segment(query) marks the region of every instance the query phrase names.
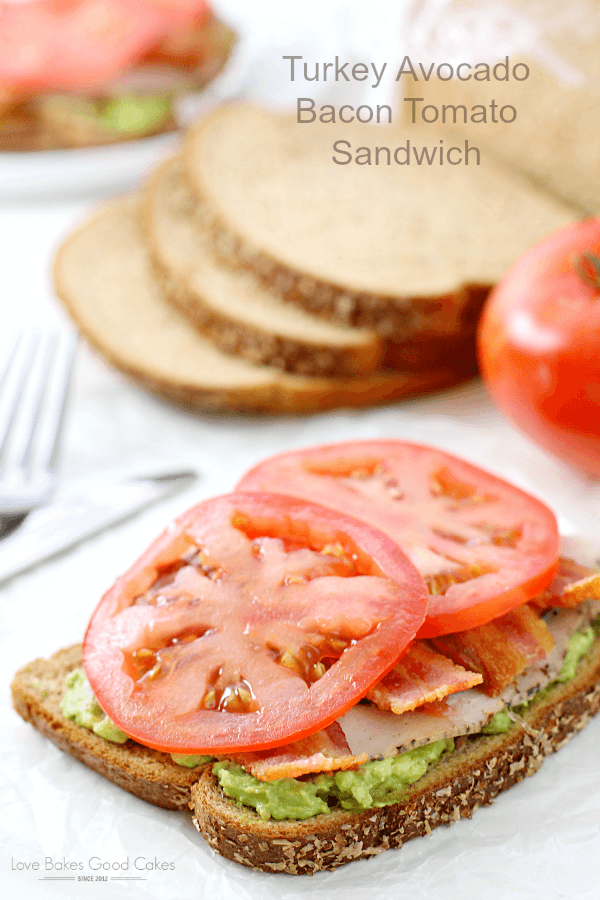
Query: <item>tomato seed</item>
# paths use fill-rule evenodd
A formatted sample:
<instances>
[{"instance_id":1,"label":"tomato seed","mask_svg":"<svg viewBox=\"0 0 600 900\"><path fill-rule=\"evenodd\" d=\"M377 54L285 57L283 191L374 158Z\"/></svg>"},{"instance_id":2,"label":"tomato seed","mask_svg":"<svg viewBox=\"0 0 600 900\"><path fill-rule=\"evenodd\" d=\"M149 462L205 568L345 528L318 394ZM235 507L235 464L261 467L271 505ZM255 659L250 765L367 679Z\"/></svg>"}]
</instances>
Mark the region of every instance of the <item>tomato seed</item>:
<instances>
[{"instance_id":1,"label":"tomato seed","mask_svg":"<svg viewBox=\"0 0 600 900\"><path fill-rule=\"evenodd\" d=\"M216 692L214 689L210 689L206 694L203 700L202 705L207 709L214 709L217 704Z\"/></svg>"},{"instance_id":2,"label":"tomato seed","mask_svg":"<svg viewBox=\"0 0 600 900\"><path fill-rule=\"evenodd\" d=\"M303 669L299 661L287 650L285 650L278 660L279 663L295 672L302 677L303 674Z\"/></svg>"},{"instance_id":3,"label":"tomato seed","mask_svg":"<svg viewBox=\"0 0 600 900\"><path fill-rule=\"evenodd\" d=\"M286 587L292 584L304 584L306 580L305 577L298 575L287 575L284 579L283 583Z\"/></svg>"}]
</instances>

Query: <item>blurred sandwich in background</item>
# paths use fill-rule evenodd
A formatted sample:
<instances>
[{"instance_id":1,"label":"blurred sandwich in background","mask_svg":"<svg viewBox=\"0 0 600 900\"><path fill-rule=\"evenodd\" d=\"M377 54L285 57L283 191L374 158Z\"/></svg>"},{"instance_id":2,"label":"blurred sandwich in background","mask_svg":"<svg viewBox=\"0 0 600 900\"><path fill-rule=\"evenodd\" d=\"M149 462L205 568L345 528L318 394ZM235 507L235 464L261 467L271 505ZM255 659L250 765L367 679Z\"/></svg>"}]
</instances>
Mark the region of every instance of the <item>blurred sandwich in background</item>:
<instances>
[{"instance_id":1,"label":"blurred sandwich in background","mask_svg":"<svg viewBox=\"0 0 600 900\"><path fill-rule=\"evenodd\" d=\"M170 4L154 0L35 0L18 4L0 0L0 151L27 151L65 149L111 144L171 131L177 127L174 109L179 97L202 90L223 68L235 40L232 31L216 19L205 0L174 0Z\"/></svg>"}]
</instances>

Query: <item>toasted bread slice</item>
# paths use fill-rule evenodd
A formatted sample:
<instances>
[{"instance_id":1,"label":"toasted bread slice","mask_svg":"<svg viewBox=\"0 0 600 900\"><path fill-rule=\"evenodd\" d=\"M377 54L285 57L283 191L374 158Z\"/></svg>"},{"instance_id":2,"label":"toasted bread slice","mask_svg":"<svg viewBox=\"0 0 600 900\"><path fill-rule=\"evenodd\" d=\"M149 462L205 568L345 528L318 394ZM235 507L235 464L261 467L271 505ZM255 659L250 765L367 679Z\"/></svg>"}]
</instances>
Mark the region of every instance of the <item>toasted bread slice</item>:
<instances>
[{"instance_id":1,"label":"toasted bread slice","mask_svg":"<svg viewBox=\"0 0 600 900\"><path fill-rule=\"evenodd\" d=\"M598 638L571 681L555 686L504 734L490 736L480 735L457 739L454 752L446 755L406 792L406 802L359 813L335 810L330 814L301 821L264 821L251 809L239 806L222 792L209 766L204 770L199 780L192 788L192 803L196 827L214 849L222 855L243 865L267 871L294 874L311 874L318 870L335 868L352 860L376 855L388 848L399 847L408 840L431 833L432 828L471 816L479 806L490 804L496 796L539 769L545 757L556 751L588 723L600 708L600 640Z\"/></svg>"},{"instance_id":2,"label":"toasted bread slice","mask_svg":"<svg viewBox=\"0 0 600 900\"><path fill-rule=\"evenodd\" d=\"M196 203L182 176L182 166L177 158L159 167L143 192L142 226L167 299L222 351L239 356L255 364L270 365L300 374L341 376L369 372L378 368L383 352L382 342L373 331L329 323L281 301L276 296L262 288L251 274L238 272L220 264L211 251L209 234L195 213Z\"/></svg>"},{"instance_id":3,"label":"toasted bread slice","mask_svg":"<svg viewBox=\"0 0 600 900\"><path fill-rule=\"evenodd\" d=\"M462 317L470 318L486 292L521 254L541 238L574 218L574 212L494 165L485 154L470 153L468 165L437 165L442 137L430 128L397 129L355 125L296 124L295 119L250 106L232 105L218 109L189 132L183 153L190 182L210 221L215 249L230 264L255 271L267 286L306 309L337 321L375 328L382 336L397 340L425 332L454 333ZM334 141L353 156L359 148L371 148L371 165L355 164L334 151ZM411 145L410 165L396 165L392 159L395 148L405 146L408 139ZM438 151L433 165L417 164L412 150ZM376 147L391 147L390 164L384 151L376 157Z\"/></svg>"},{"instance_id":4,"label":"toasted bread slice","mask_svg":"<svg viewBox=\"0 0 600 900\"><path fill-rule=\"evenodd\" d=\"M196 410L234 410L250 412L270 412L303 413L343 406L363 406L449 386L471 375L473 370L462 361L416 374L382 372L353 378L318 378L291 374L272 367L256 366L222 353L206 340L175 310L165 301L155 277L138 225L138 204L136 199L126 199L113 204L93 217L67 239L57 256L54 273L56 290L83 334L111 363L144 387L182 406Z\"/></svg>"},{"instance_id":5,"label":"toasted bread slice","mask_svg":"<svg viewBox=\"0 0 600 900\"><path fill-rule=\"evenodd\" d=\"M63 716L60 705L66 690L65 679L68 674L82 665L80 644L59 651L49 659L37 659L18 671L12 684L13 705L18 713L41 733L60 748L125 790L155 805L169 809L187 810L191 786L199 777L200 768L187 768L176 764L168 754L147 748L130 740L123 744L116 744L96 735Z\"/></svg>"}]
</instances>

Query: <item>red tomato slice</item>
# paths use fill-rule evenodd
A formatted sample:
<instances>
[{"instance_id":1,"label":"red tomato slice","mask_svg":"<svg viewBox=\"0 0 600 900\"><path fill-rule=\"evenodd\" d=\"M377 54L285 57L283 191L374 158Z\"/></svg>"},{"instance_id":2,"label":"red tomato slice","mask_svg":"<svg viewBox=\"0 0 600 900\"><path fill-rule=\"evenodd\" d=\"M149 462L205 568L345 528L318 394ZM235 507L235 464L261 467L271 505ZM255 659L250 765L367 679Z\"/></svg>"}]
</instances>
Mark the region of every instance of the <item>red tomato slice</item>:
<instances>
[{"instance_id":1,"label":"red tomato slice","mask_svg":"<svg viewBox=\"0 0 600 900\"><path fill-rule=\"evenodd\" d=\"M242 479L237 489L282 491L345 512L385 532L401 547L424 577L429 591L428 615L418 636L431 637L481 625L527 601L548 584L557 567L559 540L556 518L544 504L502 480L462 460L434 448L397 441L363 441L318 447L280 455L261 463Z\"/></svg>"},{"instance_id":2,"label":"red tomato slice","mask_svg":"<svg viewBox=\"0 0 600 900\"><path fill-rule=\"evenodd\" d=\"M53 89L84 88L96 86L120 73L173 29L191 19L195 19L207 6L206 0L38 0L16 4L0 1L0 84L26 92L40 88Z\"/></svg>"},{"instance_id":3,"label":"red tomato slice","mask_svg":"<svg viewBox=\"0 0 600 900\"><path fill-rule=\"evenodd\" d=\"M424 621L427 599L423 579L390 539L365 524L307 502L270 494L239 493L212 499L193 508L169 527L102 599L89 624L83 650L84 667L98 701L112 720L130 736L148 747L181 753L216 753L269 748L300 739L330 724L358 701L393 666Z\"/></svg>"}]
</instances>

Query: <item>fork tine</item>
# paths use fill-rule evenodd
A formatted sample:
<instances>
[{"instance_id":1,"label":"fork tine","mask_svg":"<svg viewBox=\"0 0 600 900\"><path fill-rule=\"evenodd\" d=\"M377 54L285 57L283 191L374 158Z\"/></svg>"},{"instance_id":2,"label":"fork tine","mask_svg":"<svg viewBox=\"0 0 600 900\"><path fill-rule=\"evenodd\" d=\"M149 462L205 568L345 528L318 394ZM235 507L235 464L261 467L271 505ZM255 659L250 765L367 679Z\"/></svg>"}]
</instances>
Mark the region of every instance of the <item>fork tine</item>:
<instances>
[{"instance_id":1,"label":"fork tine","mask_svg":"<svg viewBox=\"0 0 600 900\"><path fill-rule=\"evenodd\" d=\"M55 336L50 333L42 333L35 345L35 352L25 375L24 385L19 398L18 407L15 411L10 427L5 458L6 463L14 468L28 471L30 467L32 448L44 395L44 388L47 376L48 363L51 355L53 341Z\"/></svg>"},{"instance_id":2,"label":"fork tine","mask_svg":"<svg viewBox=\"0 0 600 900\"><path fill-rule=\"evenodd\" d=\"M37 352L29 373L28 382L21 400L19 412L15 422L14 432L13 455L16 464L28 472L32 469L32 456L40 421L40 416L44 402L57 337L56 333L50 332L42 336L37 348Z\"/></svg>"},{"instance_id":3,"label":"fork tine","mask_svg":"<svg viewBox=\"0 0 600 900\"><path fill-rule=\"evenodd\" d=\"M52 471L56 468L58 446L62 429L70 376L77 344L77 340L74 334L61 334L56 343L50 371L45 399L45 414L38 430L37 445L37 465Z\"/></svg>"},{"instance_id":4,"label":"fork tine","mask_svg":"<svg viewBox=\"0 0 600 900\"><path fill-rule=\"evenodd\" d=\"M22 330L16 336L4 371L0 388L0 454L3 454L6 448L18 407L26 385L30 365L40 337L39 332Z\"/></svg>"}]
</instances>

